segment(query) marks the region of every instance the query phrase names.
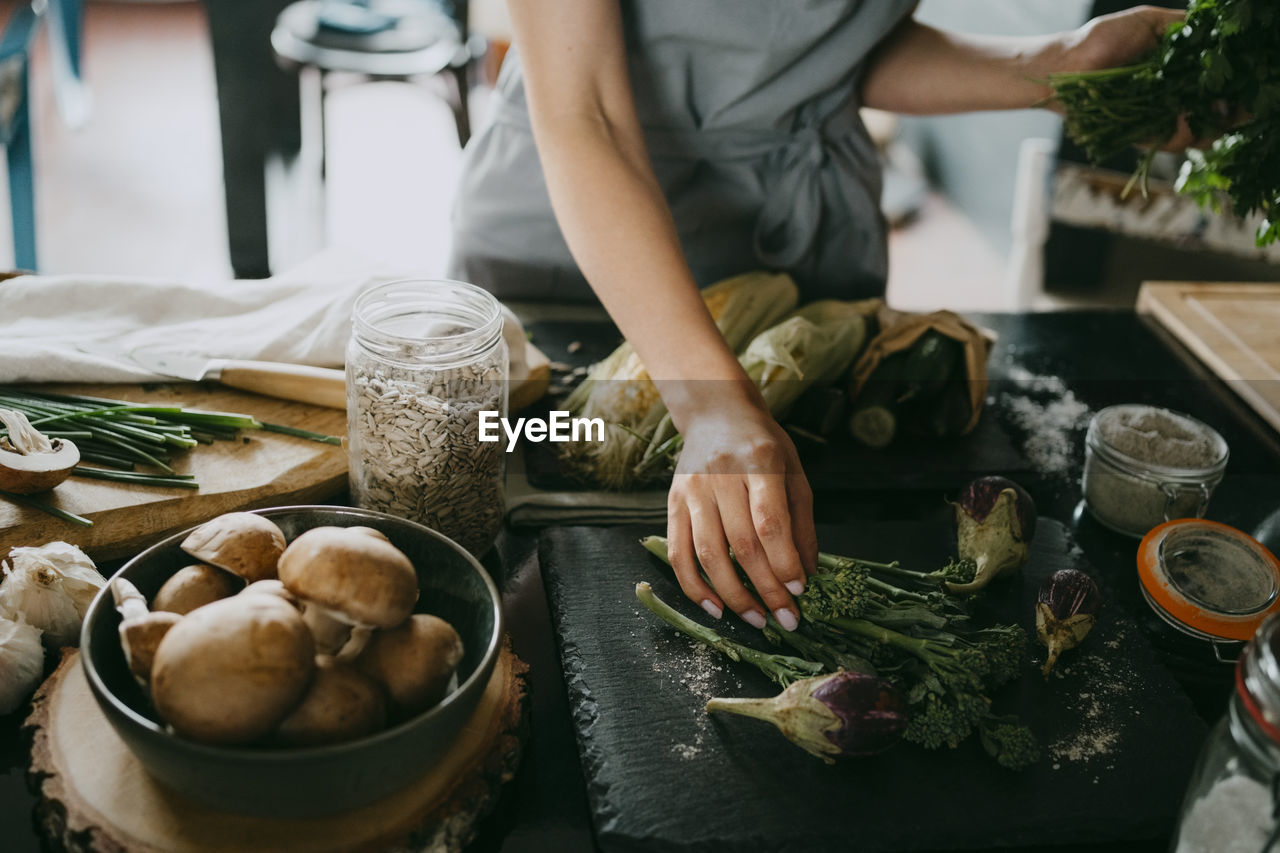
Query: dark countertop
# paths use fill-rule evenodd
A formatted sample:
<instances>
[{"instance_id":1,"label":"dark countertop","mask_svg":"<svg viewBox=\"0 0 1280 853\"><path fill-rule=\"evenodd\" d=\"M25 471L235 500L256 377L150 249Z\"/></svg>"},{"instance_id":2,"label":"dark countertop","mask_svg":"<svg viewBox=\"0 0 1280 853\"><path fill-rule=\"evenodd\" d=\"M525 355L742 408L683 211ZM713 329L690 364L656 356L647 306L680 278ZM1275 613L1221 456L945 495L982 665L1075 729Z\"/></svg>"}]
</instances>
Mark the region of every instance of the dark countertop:
<instances>
[{"instance_id":1,"label":"dark countertop","mask_svg":"<svg viewBox=\"0 0 1280 853\"><path fill-rule=\"evenodd\" d=\"M1216 427L1230 443L1231 458L1225 479L1214 496L1208 516L1248 531L1260 530L1267 518L1280 512L1280 439L1222 383L1210 377L1176 344L1129 312L1067 312L1047 314L973 316L1000 336L991 358L990 417L1007 417L1008 397L1040 389L1036 377L1059 377L1076 400L1094 410L1116 402L1147 402L1187 412ZM488 563L501 584L513 647L530 666L533 729L518 774L505 788L495 811L483 821L474 850L509 853L590 850L593 846L586 795L538 562L536 531L507 531ZM1230 668L1212 661L1203 645L1179 636L1149 613L1139 596L1132 565L1136 542L1105 530L1086 516L1078 517L1081 434L1074 429L1069 460L1025 481L1043 515L1068 523L1091 564L1110 578L1121 602L1138 621L1206 720L1217 719L1230 689ZM0 721L0 844L9 853L41 851L31 818L35 800L25 785L26 747L18 730L26 709ZM535 341L554 360L584 364L601 356L617 339L598 324L537 322L530 325ZM870 492L823 497L817 503L824 520L835 520L920 501L920 494ZM567 354L570 341L600 341ZM1163 840L1153 840L1150 850L1164 850ZM1078 848L1103 853L1109 847ZM1128 843L1124 850L1144 849Z\"/></svg>"}]
</instances>

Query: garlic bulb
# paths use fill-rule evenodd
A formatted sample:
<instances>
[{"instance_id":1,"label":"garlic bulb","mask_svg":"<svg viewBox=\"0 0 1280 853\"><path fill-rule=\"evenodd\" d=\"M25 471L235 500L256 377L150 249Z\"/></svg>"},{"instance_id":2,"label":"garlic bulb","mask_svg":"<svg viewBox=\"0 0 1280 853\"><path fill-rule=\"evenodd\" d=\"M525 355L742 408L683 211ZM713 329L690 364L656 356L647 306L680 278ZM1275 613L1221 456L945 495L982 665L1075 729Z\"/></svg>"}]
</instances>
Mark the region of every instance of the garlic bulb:
<instances>
[{"instance_id":1,"label":"garlic bulb","mask_svg":"<svg viewBox=\"0 0 1280 853\"><path fill-rule=\"evenodd\" d=\"M0 715L6 715L14 711L31 693L39 682L43 673L44 659L40 630L24 622L0 618Z\"/></svg>"},{"instance_id":2,"label":"garlic bulb","mask_svg":"<svg viewBox=\"0 0 1280 853\"><path fill-rule=\"evenodd\" d=\"M77 645L81 626L86 611L97 592L106 582L87 555L77 547L64 542L54 542L42 546L11 549L4 582L0 583L0 616L15 620L20 619L43 632L45 643L50 646Z\"/></svg>"}]
</instances>

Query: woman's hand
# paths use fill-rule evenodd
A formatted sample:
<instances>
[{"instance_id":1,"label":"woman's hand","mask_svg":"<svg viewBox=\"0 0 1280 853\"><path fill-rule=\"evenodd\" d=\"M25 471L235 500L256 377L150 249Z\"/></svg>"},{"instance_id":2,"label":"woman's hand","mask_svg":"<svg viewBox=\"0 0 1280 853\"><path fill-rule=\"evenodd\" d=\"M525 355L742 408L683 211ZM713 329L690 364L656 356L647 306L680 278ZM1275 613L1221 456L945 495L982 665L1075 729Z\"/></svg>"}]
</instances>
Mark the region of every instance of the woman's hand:
<instances>
[{"instance_id":1,"label":"woman's hand","mask_svg":"<svg viewBox=\"0 0 1280 853\"><path fill-rule=\"evenodd\" d=\"M991 36L948 32L908 18L876 48L861 81L863 105L893 112L925 115L974 111L1029 108L1042 105L1054 108L1046 78L1054 72L1089 71L1132 63L1157 45L1168 26L1184 17L1183 12L1144 5L1093 19L1073 31L1037 36Z\"/></svg>"},{"instance_id":2,"label":"woman's hand","mask_svg":"<svg viewBox=\"0 0 1280 853\"><path fill-rule=\"evenodd\" d=\"M729 403L719 400L707 410L686 418L681 430L685 440L668 498L669 557L684 594L717 619L726 606L756 628L764 628L768 612L787 630L795 630L800 614L792 596L802 593L807 575L815 568L817 553L811 493L792 442L764 407L756 401ZM730 550L751 581L757 595L752 595L740 580L730 557ZM699 564L711 582L710 587L699 573Z\"/></svg>"},{"instance_id":3,"label":"woman's hand","mask_svg":"<svg viewBox=\"0 0 1280 853\"><path fill-rule=\"evenodd\" d=\"M1185 11L1149 6L1142 6L1092 19L1081 27L1062 38L1062 58L1055 70L1065 72L1101 70L1125 65L1137 61L1154 48L1171 25L1185 19ZM1206 147L1214 137L1196 138L1184 117L1179 117L1177 129L1172 137L1161 146L1166 151L1182 151L1189 147ZM1224 105L1223 126L1228 126L1234 121L1242 120L1243 116L1232 117L1226 114ZM1061 111L1054 102L1048 105L1056 111Z\"/></svg>"},{"instance_id":4,"label":"woman's hand","mask_svg":"<svg viewBox=\"0 0 1280 853\"><path fill-rule=\"evenodd\" d=\"M1061 39L1062 58L1056 71L1091 71L1122 66L1138 60L1158 45L1160 39L1172 24L1185 18L1185 11L1149 6L1140 6L1092 19L1079 28L1063 35Z\"/></svg>"}]
</instances>

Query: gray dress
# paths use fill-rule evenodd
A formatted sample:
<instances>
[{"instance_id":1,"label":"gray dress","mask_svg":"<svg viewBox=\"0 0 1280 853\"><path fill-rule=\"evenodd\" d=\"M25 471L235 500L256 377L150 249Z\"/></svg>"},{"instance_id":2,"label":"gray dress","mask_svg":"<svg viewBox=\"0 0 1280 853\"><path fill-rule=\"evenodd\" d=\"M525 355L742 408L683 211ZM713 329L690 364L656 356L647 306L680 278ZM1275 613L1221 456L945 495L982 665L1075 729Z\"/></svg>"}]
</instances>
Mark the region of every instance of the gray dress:
<instances>
[{"instance_id":1,"label":"gray dress","mask_svg":"<svg viewBox=\"0 0 1280 853\"><path fill-rule=\"evenodd\" d=\"M878 205L881 179L876 150L858 115L858 82L867 55L914 7L912 0L620 0L631 82L654 169L671 208L688 262L700 286L749 269L787 270L795 277L806 299L827 296L850 298L882 294L887 270L886 226ZM450 275L481 285L505 299L596 301L570 254L553 215L529 124L520 59L513 49L502 65L493 120L468 144L454 212Z\"/></svg>"}]
</instances>

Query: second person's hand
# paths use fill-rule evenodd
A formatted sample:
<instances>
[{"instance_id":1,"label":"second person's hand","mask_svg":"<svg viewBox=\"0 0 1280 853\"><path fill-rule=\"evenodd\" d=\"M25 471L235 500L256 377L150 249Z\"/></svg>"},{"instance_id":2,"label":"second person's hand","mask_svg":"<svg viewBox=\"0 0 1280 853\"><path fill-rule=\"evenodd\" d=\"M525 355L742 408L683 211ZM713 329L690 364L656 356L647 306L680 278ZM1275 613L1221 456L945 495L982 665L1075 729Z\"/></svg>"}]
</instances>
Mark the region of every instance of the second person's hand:
<instances>
[{"instance_id":1,"label":"second person's hand","mask_svg":"<svg viewBox=\"0 0 1280 853\"><path fill-rule=\"evenodd\" d=\"M684 443L668 498L669 558L684 594L717 619L726 606L754 627L763 628L769 612L786 631L796 629L800 611L793 598L803 591L807 575L815 569L817 551L811 492L792 442L760 402L752 400L730 403L721 399L704 411L688 417L682 427ZM754 596L741 581L733 563L738 561L754 588Z\"/></svg>"}]
</instances>

